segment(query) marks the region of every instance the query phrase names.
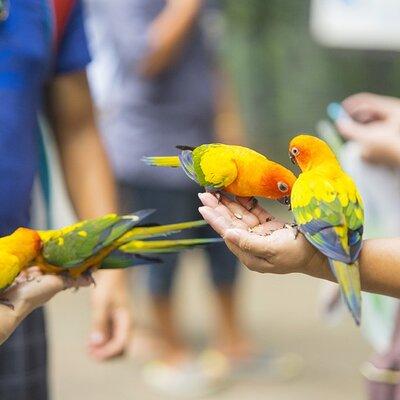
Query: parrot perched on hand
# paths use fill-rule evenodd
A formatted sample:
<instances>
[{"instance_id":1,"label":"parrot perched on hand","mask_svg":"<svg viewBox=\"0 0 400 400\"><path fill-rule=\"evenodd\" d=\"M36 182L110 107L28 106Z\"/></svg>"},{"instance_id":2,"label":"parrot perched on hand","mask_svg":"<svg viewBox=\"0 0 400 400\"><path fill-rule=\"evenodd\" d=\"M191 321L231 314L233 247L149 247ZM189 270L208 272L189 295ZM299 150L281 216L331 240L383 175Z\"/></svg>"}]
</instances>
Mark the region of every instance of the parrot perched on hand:
<instances>
[{"instance_id":1,"label":"parrot perched on hand","mask_svg":"<svg viewBox=\"0 0 400 400\"><path fill-rule=\"evenodd\" d=\"M187 176L211 192L218 192L222 191L236 196L253 198L252 208L256 203L255 196L278 200L282 203L288 204L292 186L296 179L295 175L291 171L279 164L268 159L263 155L245 147L233 145L217 144L204 144L198 147L176 146L181 150L181 154L177 156L143 157L143 161L152 166L182 168Z\"/></svg>"},{"instance_id":2,"label":"parrot perched on hand","mask_svg":"<svg viewBox=\"0 0 400 400\"><path fill-rule=\"evenodd\" d=\"M362 200L354 182L342 169L333 152L325 142L315 137L308 135L300 135L291 140L289 147L289 155L293 162L298 165L302 172L293 187L291 198L291 207L299 230L303 233L310 243L328 258L330 267L338 282L344 299L357 325L361 322L361 289L358 259L362 245L363 225L364 216Z\"/></svg>"},{"instance_id":3,"label":"parrot perched on hand","mask_svg":"<svg viewBox=\"0 0 400 400\"><path fill-rule=\"evenodd\" d=\"M97 269L124 268L137 264L152 263L162 261L157 258L149 257L148 254L154 254L175 252L199 245L204 245L220 241L215 238L204 239L148 240L153 238L173 234L185 229L199 227L207 224L203 220L164 225L151 225L147 226L139 225L143 220L155 210L142 210L133 214L121 216L110 214L95 219L83 221L57 230L39 231L26 228L19 228L12 234L0 239L0 292L10 286L21 271L33 265L38 266L43 273L66 274L72 278L76 278L83 274L92 272Z\"/></svg>"}]
</instances>

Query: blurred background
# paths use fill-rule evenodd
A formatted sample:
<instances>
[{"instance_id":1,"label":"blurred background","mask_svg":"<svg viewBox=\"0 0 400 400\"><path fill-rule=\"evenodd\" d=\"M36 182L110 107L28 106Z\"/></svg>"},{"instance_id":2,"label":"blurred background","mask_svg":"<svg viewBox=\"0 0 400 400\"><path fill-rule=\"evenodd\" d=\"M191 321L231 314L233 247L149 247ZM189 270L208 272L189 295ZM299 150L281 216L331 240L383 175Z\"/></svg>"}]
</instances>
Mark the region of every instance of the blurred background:
<instances>
[{"instance_id":1,"label":"blurred background","mask_svg":"<svg viewBox=\"0 0 400 400\"><path fill-rule=\"evenodd\" d=\"M130 51L135 62L143 55L140 40L112 41L102 27L107 11L101 10L101 1L87 0L87 28L94 56L89 75L97 110L98 120L118 181L145 190L140 177L136 177L121 161L114 141L134 133L138 138L160 128L146 121L141 107L156 119L168 109L171 114L165 121L171 128L158 137L154 132L154 148L140 140L130 150L132 160L142 154L174 151L173 144L194 144L212 140L248 145L287 165L287 143L297 132L316 132L317 121L326 118L326 106L333 101L340 101L354 93L367 91L393 96L400 94L400 59L395 45L385 47L380 41L372 46L351 44L351 33L333 44L324 42L325 36L335 37L335 26L328 33L318 30L318 19L329 18L323 1L289 0L223 0L203 3L204 9L193 23L196 34L188 37L192 46L164 71L138 73L130 80L126 60L120 55ZM137 359L137 347L148 346L148 342L135 343L135 329L128 357L100 364L88 359L82 339L89 331L89 294L83 290L73 295L61 293L47 308L49 324L51 387L54 400L76 400L192 398L205 395L212 399L327 399L367 399L360 367L374 350L347 316L339 322L321 318L320 282L300 276L263 276L240 268L235 293L236 318L242 340L227 351L221 343L216 344L210 339L218 335L219 310L213 285L208 278L205 254L198 250L185 253L179 261L179 271L170 301L175 315L175 329L180 332L186 347L206 358L206 363L219 366L224 379L205 393L199 389L199 378L183 372L171 378L158 371L147 374L148 360ZM163 342L162 327L153 312L154 300L147 289L147 270L135 270L130 276L134 318L138 326L158 332L156 341ZM74 218L63 187L62 177L51 139L47 138L52 174L52 219L55 227L70 223ZM132 23L132 32L121 30L120 35L142 34L162 10L165 1L134 1L139 18ZM195 72L207 67L199 58L207 54L209 71L215 86L208 92L202 91L208 82ZM205 132L210 117L207 100L213 98L215 123L214 136ZM266 207L286 219L291 217L281 208L266 202ZM357 1L332 1L332 7L357 6ZM162 352L153 357L179 370ZM186 116L189 122L180 126L170 122ZM180 190L195 193L196 188L182 185ZM175 129L183 132L181 136L165 136ZM36 215L40 218L46 213L36 204ZM165 180L177 171L162 171ZM130 7L128 0L112 7ZM134 200L130 206L134 208L139 200ZM368 4L374 10L376 1ZM210 347L214 353L204 353Z\"/></svg>"}]
</instances>

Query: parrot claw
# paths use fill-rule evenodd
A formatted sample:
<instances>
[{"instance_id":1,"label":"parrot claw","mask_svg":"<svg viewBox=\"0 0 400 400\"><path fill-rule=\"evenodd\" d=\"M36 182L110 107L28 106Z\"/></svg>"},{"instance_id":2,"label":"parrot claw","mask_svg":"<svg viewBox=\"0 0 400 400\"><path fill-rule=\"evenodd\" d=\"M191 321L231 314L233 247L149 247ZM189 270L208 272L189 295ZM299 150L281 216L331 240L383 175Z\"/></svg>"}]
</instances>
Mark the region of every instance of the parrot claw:
<instances>
[{"instance_id":1,"label":"parrot claw","mask_svg":"<svg viewBox=\"0 0 400 400\"><path fill-rule=\"evenodd\" d=\"M1 304L9 308L14 311L14 306L8 299L4 298L2 299L0 299L0 304Z\"/></svg>"},{"instance_id":2,"label":"parrot claw","mask_svg":"<svg viewBox=\"0 0 400 400\"><path fill-rule=\"evenodd\" d=\"M290 224L285 224L284 227L286 229L290 229L292 231L294 238L295 239L296 239L299 233L299 229L297 224L296 223L292 223Z\"/></svg>"},{"instance_id":3,"label":"parrot claw","mask_svg":"<svg viewBox=\"0 0 400 400\"><path fill-rule=\"evenodd\" d=\"M258 204L258 202L257 198L253 197L250 199L249 206L247 208L248 211L252 211Z\"/></svg>"},{"instance_id":4,"label":"parrot claw","mask_svg":"<svg viewBox=\"0 0 400 400\"><path fill-rule=\"evenodd\" d=\"M96 287L96 282L94 278L91 270L87 270L87 271L83 273L83 275L90 283L91 284L95 287Z\"/></svg>"}]
</instances>

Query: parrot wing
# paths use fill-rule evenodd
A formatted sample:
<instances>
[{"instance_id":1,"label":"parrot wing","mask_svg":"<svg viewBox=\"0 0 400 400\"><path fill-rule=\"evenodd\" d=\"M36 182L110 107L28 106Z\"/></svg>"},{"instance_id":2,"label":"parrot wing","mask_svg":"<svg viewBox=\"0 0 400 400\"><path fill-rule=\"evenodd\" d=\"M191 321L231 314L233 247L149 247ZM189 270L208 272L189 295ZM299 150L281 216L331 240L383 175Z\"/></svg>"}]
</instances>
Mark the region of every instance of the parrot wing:
<instances>
[{"instance_id":1,"label":"parrot wing","mask_svg":"<svg viewBox=\"0 0 400 400\"><path fill-rule=\"evenodd\" d=\"M147 216L154 212L154 210L142 210L130 215L120 216L114 214L110 214L96 219L88 220L60 230L55 232L53 236L44 241L43 245L42 254L46 262L52 265L59 266L65 268L71 268L79 266L85 261L98 253L105 248L111 245L118 239Z\"/></svg>"},{"instance_id":2,"label":"parrot wing","mask_svg":"<svg viewBox=\"0 0 400 400\"><path fill-rule=\"evenodd\" d=\"M301 176L293 188L292 205L292 210L299 228L310 242L320 251L329 258L350 264L357 259L362 246L363 222L363 208L361 200L352 181L346 179L346 184L336 183L314 174L307 177L307 181ZM304 196L308 197L305 204Z\"/></svg>"},{"instance_id":3,"label":"parrot wing","mask_svg":"<svg viewBox=\"0 0 400 400\"><path fill-rule=\"evenodd\" d=\"M210 144L197 147L193 153L194 167L198 182L203 186L209 189L216 190L222 189L234 182L238 174L238 169L234 159L234 155L231 146L220 144Z\"/></svg>"}]
</instances>

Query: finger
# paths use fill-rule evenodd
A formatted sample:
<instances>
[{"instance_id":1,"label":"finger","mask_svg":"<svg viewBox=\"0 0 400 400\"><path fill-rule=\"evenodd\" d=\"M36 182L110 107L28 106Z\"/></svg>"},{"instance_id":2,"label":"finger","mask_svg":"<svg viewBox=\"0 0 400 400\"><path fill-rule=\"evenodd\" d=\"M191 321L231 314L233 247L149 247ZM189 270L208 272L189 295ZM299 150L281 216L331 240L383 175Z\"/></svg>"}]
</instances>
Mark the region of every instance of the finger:
<instances>
[{"instance_id":1,"label":"finger","mask_svg":"<svg viewBox=\"0 0 400 400\"><path fill-rule=\"evenodd\" d=\"M219 203L218 199L213 195L210 193L206 193L198 193L198 196L203 205L206 206L213 208L217 207Z\"/></svg>"},{"instance_id":2,"label":"finger","mask_svg":"<svg viewBox=\"0 0 400 400\"><path fill-rule=\"evenodd\" d=\"M257 204L251 211L252 214L256 216L261 224L267 222L271 221L275 219L275 217L264 209L260 204ZM248 198L244 198L238 197L236 199L238 203L242 205L247 209L246 205L248 202Z\"/></svg>"},{"instance_id":3,"label":"finger","mask_svg":"<svg viewBox=\"0 0 400 400\"><path fill-rule=\"evenodd\" d=\"M261 236L257 234L238 229L227 229L224 236L224 239L229 241L236 245L242 250L255 256L260 257L267 259L274 254L273 248L273 244L268 236Z\"/></svg>"},{"instance_id":4,"label":"finger","mask_svg":"<svg viewBox=\"0 0 400 400\"><path fill-rule=\"evenodd\" d=\"M216 232L222 236L224 236L226 230L232 227L232 222L230 218L229 219L214 209L209 207L203 206L198 209L200 213L207 222Z\"/></svg>"},{"instance_id":5,"label":"finger","mask_svg":"<svg viewBox=\"0 0 400 400\"><path fill-rule=\"evenodd\" d=\"M108 307L104 304L97 304L93 309L92 325L91 330L89 337L89 347L98 347L104 345L105 342L107 342L110 336L110 324Z\"/></svg>"},{"instance_id":6,"label":"finger","mask_svg":"<svg viewBox=\"0 0 400 400\"><path fill-rule=\"evenodd\" d=\"M202 203L209 206L208 207L212 208L227 219L232 221L233 222L237 219L226 206L223 205L220 200L219 201L216 197L209 193L199 193L199 197L202 202L203 197L205 202L206 203Z\"/></svg>"},{"instance_id":7,"label":"finger","mask_svg":"<svg viewBox=\"0 0 400 400\"><path fill-rule=\"evenodd\" d=\"M129 338L130 330L130 321L129 317L125 311L121 309L116 309L113 313L111 322L112 326L112 333L109 340L99 347L95 348L91 350L91 355L95 358L99 360L104 360L121 355L123 353Z\"/></svg>"},{"instance_id":8,"label":"finger","mask_svg":"<svg viewBox=\"0 0 400 400\"><path fill-rule=\"evenodd\" d=\"M340 134L345 138L349 140L355 140L359 141L366 137L364 136L369 133L369 129L368 125L360 124L351 120L346 119L342 119L335 122Z\"/></svg>"},{"instance_id":9,"label":"finger","mask_svg":"<svg viewBox=\"0 0 400 400\"><path fill-rule=\"evenodd\" d=\"M225 206L226 206L235 218L240 220L248 226L252 228L253 227L259 224L259 221L257 217L250 212L242 205L227 198L223 196L222 196L220 202Z\"/></svg>"},{"instance_id":10,"label":"finger","mask_svg":"<svg viewBox=\"0 0 400 400\"><path fill-rule=\"evenodd\" d=\"M265 272L272 271L273 265L268 262L268 260L258 257L243 250L232 242L226 239L226 245L239 260L244 266L253 271L260 272Z\"/></svg>"}]
</instances>

